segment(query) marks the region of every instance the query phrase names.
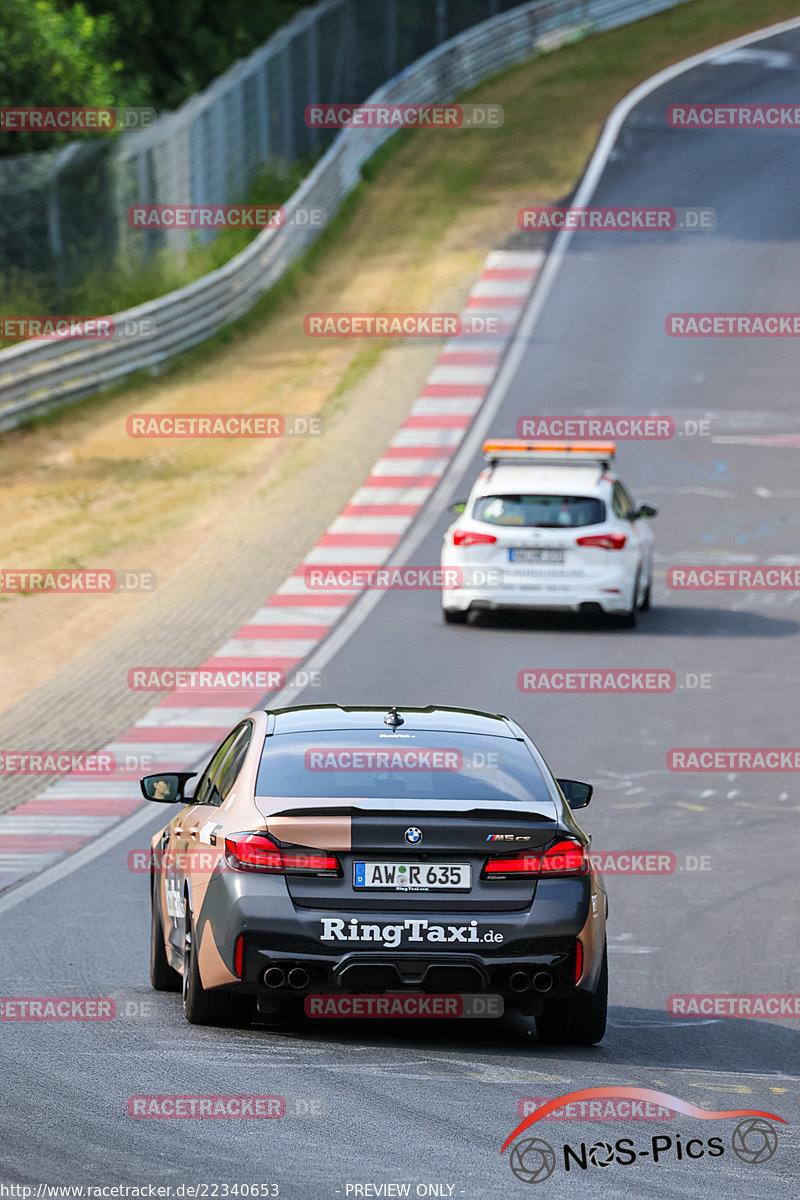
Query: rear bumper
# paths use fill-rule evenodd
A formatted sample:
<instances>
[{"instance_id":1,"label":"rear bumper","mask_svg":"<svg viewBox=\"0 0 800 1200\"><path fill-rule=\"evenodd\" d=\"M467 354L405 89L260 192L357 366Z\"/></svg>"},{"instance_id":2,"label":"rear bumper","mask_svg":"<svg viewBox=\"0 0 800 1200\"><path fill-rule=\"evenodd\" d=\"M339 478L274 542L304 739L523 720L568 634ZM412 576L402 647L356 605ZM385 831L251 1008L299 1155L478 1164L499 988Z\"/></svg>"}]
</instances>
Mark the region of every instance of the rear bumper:
<instances>
[{"instance_id":1,"label":"rear bumper","mask_svg":"<svg viewBox=\"0 0 800 1200\"><path fill-rule=\"evenodd\" d=\"M609 558L601 568L569 574L558 568L544 565L532 567L505 565L489 567L459 556L451 550L442 555L442 567L458 568L462 571L463 586L442 589L442 607L454 611L464 611L473 606L489 610L502 608L555 609L574 611L587 604L598 605L607 613L622 613L630 608L636 564L623 555L621 560L602 551L596 552Z\"/></svg>"},{"instance_id":2,"label":"rear bumper","mask_svg":"<svg viewBox=\"0 0 800 1200\"><path fill-rule=\"evenodd\" d=\"M462 913L410 910L351 912L300 907L291 900L283 878L226 871L212 877L197 921L200 936L212 936L225 974L202 976L205 988L223 987L256 995L290 996L312 992L393 991L406 988L424 992L462 991L498 993L508 1000L563 996L596 989L605 934L605 898L598 875L539 881L534 901L525 910ZM242 937L242 978L231 984L237 940ZM289 985L288 974L296 966L309 974L303 987ZM266 971L277 966L286 978L270 988L264 978ZM576 984L578 939L581 943L582 971ZM518 977L527 972L527 983Z\"/></svg>"},{"instance_id":3,"label":"rear bumper","mask_svg":"<svg viewBox=\"0 0 800 1200\"><path fill-rule=\"evenodd\" d=\"M491 611L504 608L547 610L559 610L577 612L585 605L596 605L609 614L629 611L632 584L626 585L617 578L597 585L594 581L570 584L541 582L534 584L525 582L500 588L483 589L463 588L442 591L442 607L449 610L462 611L473 608Z\"/></svg>"}]
</instances>

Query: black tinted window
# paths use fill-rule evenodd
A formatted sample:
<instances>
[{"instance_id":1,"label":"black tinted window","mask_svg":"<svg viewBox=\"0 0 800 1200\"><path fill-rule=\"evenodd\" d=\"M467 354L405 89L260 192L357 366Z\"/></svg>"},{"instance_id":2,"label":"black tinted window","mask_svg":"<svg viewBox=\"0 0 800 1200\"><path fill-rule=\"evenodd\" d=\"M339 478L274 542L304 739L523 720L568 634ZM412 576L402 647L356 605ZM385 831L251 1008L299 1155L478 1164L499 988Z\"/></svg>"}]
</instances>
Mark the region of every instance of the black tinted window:
<instances>
[{"instance_id":1,"label":"black tinted window","mask_svg":"<svg viewBox=\"0 0 800 1200\"><path fill-rule=\"evenodd\" d=\"M546 802L549 798L541 772L524 743L509 738L444 733L382 734L372 731L327 731L316 734L285 734L267 738L258 774L257 793L263 796L302 798L363 798L429 801L454 799L474 801L499 800L520 803L533 801Z\"/></svg>"},{"instance_id":2,"label":"black tinted window","mask_svg":"<svg viewBox=\"0 0 800 1200\"><path fill-rule=\"evenodd\" d=\"M563 495L510 494L485 496L476 501L472 515L473 519L493 525L506 526L551 528L576 527L601 523L605 520L605 504L595 497L586 497Z\"/></svg>"},{"instance_id":3,"label":"black tinted window","mask_svg":"<svg viewBox=\"0 0 800 1200\"><path fill-rule=\"evenodd\" d=\"M248 720L236 732L236 736L222 762L213 782L212 794L215 803L221 803L226 799L237 778L246 757L253 731L253 725Z\"/></svg>"}]
</instances>

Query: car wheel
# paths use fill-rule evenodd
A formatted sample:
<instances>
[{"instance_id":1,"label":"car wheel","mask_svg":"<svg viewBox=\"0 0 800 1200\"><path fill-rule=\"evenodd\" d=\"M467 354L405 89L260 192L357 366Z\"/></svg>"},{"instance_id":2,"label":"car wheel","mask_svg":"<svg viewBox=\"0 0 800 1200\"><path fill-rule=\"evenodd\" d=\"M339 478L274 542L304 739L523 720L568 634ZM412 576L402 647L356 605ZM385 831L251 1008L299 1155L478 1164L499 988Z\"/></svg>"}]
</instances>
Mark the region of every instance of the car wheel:
<instances>
[{"instance_id":1,"label":"car wheel","mask_svg":"<svg viewBox=\"0 0 800 1200\"><path fill-rule=\"evenodd\" d=\"M649 611L651 607L652 579L649 579L640 608L642 612Z\"/></svg>"},{"instance_id":2,"label":"car wheel","mask_svg":"<svg viewBox=\"0 0 800 1200\"><path fill-rule=\"evenodd\" d=\"M445 623L450 624L466 624L469 610L442 609L442 613Z\"/></svg>"},{"instance_id":3,"label":"car wheel","mask_svg":"<svg viewBox=\"0 0 800 1200\"><path fill-rule=\"evenodd\" d=\"M153 989L158 991L175 992L181 991L181 976L170 965L165 951L162 920L155 899L151 898L150 971L150 978Z\"/></svg>"},{"instance_id":4,"label":"car wheel","mask_svg":"<svg viewBox=\"0 0 800 1200\"><path fill-rule=\"evenodd\" d=\"M639 576L638 572L634 582L632 594L632 605L630 610L620 615L617 619L619 626L623 628L633 628L637 627L639 607L638 601L639 587Z\"/></svg>"},{"instance_id":5,"label":"car wheel","mask_svg":"<svg viewBox=\"0 0 800 1200\"><path fill-rule=\"evenodd\" d=\"M208 990L203 987L200 976L190 912L187 903L185 921L184 963L182 992L184 1017L191 1024L226 1026L244 1026L250 1023L253 1006L252 997Z\"/></svg>"},{"instance_id":6,"label":"car wheel","mask_svg":"<svg viewBox=\"0 0 800 1200\"><path fill-rule=\"evenodd\" d=\"M546 1044L579 1045L586 1046L595 1044L601 1041L605 1033L607 1017L607 993L608 985L607 952L604 945L602 966L596 991L592 994L583 994L563 1000L545 1001L540 1015L534 1018L539 1040Z\"/></svg>"}]
</instances>

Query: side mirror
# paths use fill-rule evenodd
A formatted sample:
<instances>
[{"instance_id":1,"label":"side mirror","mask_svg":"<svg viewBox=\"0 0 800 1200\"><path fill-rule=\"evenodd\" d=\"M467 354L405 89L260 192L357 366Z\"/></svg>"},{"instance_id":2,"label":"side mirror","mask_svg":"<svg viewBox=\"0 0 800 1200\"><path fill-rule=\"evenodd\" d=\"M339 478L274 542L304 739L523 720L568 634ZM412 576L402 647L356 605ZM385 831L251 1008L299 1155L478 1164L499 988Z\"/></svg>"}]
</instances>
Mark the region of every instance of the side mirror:
<instances>
[{"instance_id":1,"label":"side mirror","mask_svg":"<svg viewBox=\"0 0 800 1200\"><path fill-rule=\"evenodd\" d=\"M460 515L466 510L467 500L455 500L450 504L448 506L448 510L455 515Z\"/></svg>"},{"instance_id":2,"label":"side mirror","mask_svg":"<svg viewBox=\"0 0 800 1200\"><path fill-rule=\"evenodd\" d=\"M558 779L557 782L563 793L568 804L571 809L585 808L589 804L593 791L593 786L587 783L573 780Z\"/></svg>"},{"instance_id":3,"label":"side mirror","mask_svg":"<svg viewBox=\"0 0 800 1200\"><path fill-rule=\"evenodd\" d=\"M639 507L637 516L641 518L652 518L658 515L658 508L648 504L644 504Z\"/></svg>"},{"instance_id":4,"label":"side mirror","mask_svg":"<svg viewBox=\"0 0 800 1200\"><path fill-rule=\"evenodd\" d=\"M144 777L140 780L140 787L143 794L148 800L165 803L172 803L185 802L184 789L188 781L195 776L198 772L181 772L179 773L166 773L149 775Z\"/></svg>"}]
</instances>

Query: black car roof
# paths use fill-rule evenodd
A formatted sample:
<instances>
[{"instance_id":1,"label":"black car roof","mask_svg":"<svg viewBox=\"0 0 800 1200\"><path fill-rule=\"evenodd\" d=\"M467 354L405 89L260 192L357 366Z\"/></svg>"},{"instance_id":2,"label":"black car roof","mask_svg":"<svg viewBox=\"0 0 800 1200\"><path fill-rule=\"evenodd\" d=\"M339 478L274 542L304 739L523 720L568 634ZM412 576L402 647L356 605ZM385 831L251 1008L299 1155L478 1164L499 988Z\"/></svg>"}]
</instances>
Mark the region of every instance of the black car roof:
<instances>
[{"instance_id":1,"label":"black car roof","mask_svg":"<svg viewBox=\"0 0 800 1200\"><path fill-rule=\"evenodd\" d=\"M333 704L319 704L266 710L271 718L269 734L308 732L326 730L373 730L382 732L394 726L384 720L392 710L392 706L344 706ZM396 730L405 732L422 731L451 732L500 736L515 739L521 737L521 730L505 716L469 709L430 705L426 707L397 707L397 711L403 722Z\"/></svg>"}]
</instances>

